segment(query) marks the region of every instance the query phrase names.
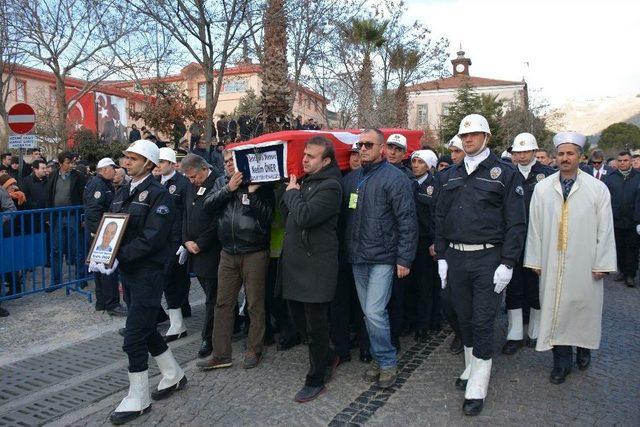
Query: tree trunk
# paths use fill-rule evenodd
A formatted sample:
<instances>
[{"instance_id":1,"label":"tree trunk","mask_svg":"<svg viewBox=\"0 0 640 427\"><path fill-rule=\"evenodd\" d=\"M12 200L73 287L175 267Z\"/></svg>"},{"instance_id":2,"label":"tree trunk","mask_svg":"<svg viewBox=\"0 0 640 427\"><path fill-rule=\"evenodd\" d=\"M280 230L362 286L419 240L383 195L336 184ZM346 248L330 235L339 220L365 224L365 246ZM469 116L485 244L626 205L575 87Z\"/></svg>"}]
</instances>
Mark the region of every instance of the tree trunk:
<instances>
[{"instance_id":1,"label":"tree trunk","mask_svg":"<svg viewBox=\"0 0 640 427\"><path fill-rule=\"evenodd\" d=\"M362 67L359 77L359 87L357 111L357 117L358 127L363 128L368 128L373 126L373 86L372 65L369 52L365 52L363 60Z\"/></svg>"},{"instance_id":2,"label":"tree trunk","mask_svg":"<svg viewBox=\"0 0 640 427\"><path fill-rule=\"evenodd\" d=\"M205 109L206 113L204 124L204 135L205 141L209 142L211 140L213 133L213 125L214 104L213 69L210 67L204 69L206 85Z\"/></svg>"},{"instance_id":3,"label":"tree trunk","mask_svg":"<svg viewBox=\"0 0 640 427\"><path fill-rule=\"evenodd\" d=\"M408 99L405 82L401 81L395 93L396 116L395 121L395 125L400 128L407 128L408 112Z\"/></svg>"},{"instance_id":4,"label":"tree trunk","mask_svg":"<svg viewBox=\"0 0 640 427\"><path fill-rule=\"evenodd\" d=\"M262 103L261 108L262 120L265 132L275 132L283 129L285 122L291 111L291 91L289 85L287 57L286 58L287 40L286 30L287 26L287 18L285 8L285 0L268 0L264 18L264 39L262 69Z\"/></svg>"},{"instance_id":5,"label":"tree trunk","mask_svg":"<svg viewBox=\"0 0 640 427\"><path fill-rule=\"evenodd\" d=\"M66 99L65 82L64 78L60 77L56 77L56 87L55 91L56 103L56 137L58 138L57 147L59 151L66 148L68 140L67 118L68 112L68 108Z\"/></svg>"}]
</instances>

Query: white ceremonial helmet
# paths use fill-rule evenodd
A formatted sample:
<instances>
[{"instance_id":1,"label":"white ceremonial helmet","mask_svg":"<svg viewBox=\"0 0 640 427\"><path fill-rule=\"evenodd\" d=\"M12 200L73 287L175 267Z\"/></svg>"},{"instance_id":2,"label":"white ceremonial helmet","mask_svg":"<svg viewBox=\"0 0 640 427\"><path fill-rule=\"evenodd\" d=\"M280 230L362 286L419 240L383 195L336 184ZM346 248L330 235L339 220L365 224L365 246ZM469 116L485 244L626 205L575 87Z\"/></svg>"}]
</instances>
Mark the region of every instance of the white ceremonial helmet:
<instances>
[{"instance_id":1,"label":"white ceremonial helmet","mask_svg":"<svg viewBox=\"0 0 640 427\"><path fill-rule=\"evenodd\" d=\"M429 167L429 168L433 168L437 166L437 162L438 160L437 156L433 151L428 149L418 150L412 153L411 158L412 159L416 157L424 161Z\"/></svg>"},{"instance_id":2,"label":"white ceremonial helmet","mask_svg":"<svg viewBox=\"0 0 640 427\"><path fill-rule=\"evenodd\" d=\"M519 134L515 137L511 148L511 152L521 152L537 150L539 149L536 139L532 134L524 132Z\"/></svg>"},{"instance_id":3,"label":"white ceremonial helmet","mask_svg":"<svg viewBox=\"0 0 640 427\"><path fill-rule=\"evenodd\" d=\"M491 135L491 133L487 119L481 115L477 114L471 114L464 117L461 122L459 128L458 136L474 132L482 132Z\"/></svg>"},{"instance_id":4,"label":"white ceremonial helmet","mask_svg":"<svg viewBox=\"0 0 640 427\"><path fill-rule=\"evenodd\" d=\"M100 169L107 166L111 166L116 167L116 165L114 161L110 158L106 157L107 158L102 158L97 164L96 169Z\"/></svg>"},{"instance_id":5,"label":"white ceremonial helmet","mask_svg":"<svg viewBox=\"0 0 640 427\"><path fill-rule=\"evenodd\" d=\"M450 140L447 146L450 150L453 147L463 150L462 141L458 135L456 135Z\"/></svg>"},{"instance_id":6,"label":"white ceremonial helmet","mask_svg":"<svg viewBox=\"0 0 640 427\"><path fill-rule=\"evenodd\" d=\"M141 139L134 142L128 148L123 151L124 154L129 153L133 153L138 154L144 157L156 165L159 163L159 149L156 144L148 140Z\"/></svg>"},{"instance_id":7,"label":"white ceremonial helmet","mask_svg":"<svg viewBox=\"0 0 640 427\"><path fill-rule=\"evenodd\" d=\"M168 147L163 147L159 149L159 160L163 160L168 161L172 163L177 163L176 158L176 154L174 150Z\"/></svg>"}]
</instances>

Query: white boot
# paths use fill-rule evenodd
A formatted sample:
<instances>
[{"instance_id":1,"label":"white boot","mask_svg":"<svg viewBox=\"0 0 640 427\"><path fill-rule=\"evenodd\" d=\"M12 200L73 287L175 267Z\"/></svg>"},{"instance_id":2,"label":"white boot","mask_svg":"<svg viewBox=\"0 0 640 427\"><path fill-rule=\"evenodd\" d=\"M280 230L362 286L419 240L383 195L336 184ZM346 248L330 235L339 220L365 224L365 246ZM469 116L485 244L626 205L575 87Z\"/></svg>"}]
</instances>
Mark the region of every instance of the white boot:
<instances>
[{"instance_id":1,"label":"white boot","mask_svg":"<svg viewBox=\"0 0 640 427\"><path fill-rule=\"evenodd\" d=\"M187 330L185 325L183 321L182 312L180 308L176 309L171 309L167 310L168 315L170 319L170 326L165 336L178 336L183 333Z\"/></svg>"},{"instance_id":2,"label":"white boot","mask_svg":"<svg viewBox=\"0 0 640 427\"><path fill-rule=\"evenodd\" d=\"M533 340L537 340L539 332L540 318L540 310L531 308L530 311L530 316L528 330L528 334L529 338Z\"/></svg>"},{"instance_id":3,"label":"white boot","mask_svg":"<svg viewBox=\"0 0 640 427\"><path fill-rule=\"evenodd\" d=\"M465 345L464 350L465 368L463 372L457 380L455 384L458 389L464 390L466 386L470 374L471 368L471 362L473 347L466 347Z\"/></svg>"},{"instance_id":4,"label":"white boot","mask_svg":"<svg viewBox=\"0 0 640 427\"><path fill-rule=\"evenodd\" d=\"M472 355L471 370L465 393L465 399L485 399L487 392L490 378L492 362L492 359L487 360L479 359Z\"/></svg>"},{"instance_id":5,"label":"white boot","mask_svg":"<svg viewBox=\"0 0 640 427\"><path fill-rule=\"evenodd\" d=\"M115 413L132 412L139 412L141 413L151 405L148 380L148 371L146 371L133 373L129 372L129 390L127 396L121 401L120 405L116 408Z\"/></svg>"},{"instance_id":6,"label":"white boot","mask_svg":"<svg viewBox=\"0 0 640 427\"><path fill-rule=\"evenodd\" d=\"M513 310L508 310L508 326L507 341L519 341L523 340L523 313L522 309L515 309Z\"/></svg>"},{"instance_id":7,"label":"white boot","mask_svg":"<svg viewBox=\"0 0 640 427\"><path fill-rule=\"evenodd\" d=\"M182 389L186 383L185 375L183 371L173 355L169 347L164 353L154 357L162 375L160 382L156 390L151 394L155 401L170 396L174 391Z\"/></svg>"}]
</instances>

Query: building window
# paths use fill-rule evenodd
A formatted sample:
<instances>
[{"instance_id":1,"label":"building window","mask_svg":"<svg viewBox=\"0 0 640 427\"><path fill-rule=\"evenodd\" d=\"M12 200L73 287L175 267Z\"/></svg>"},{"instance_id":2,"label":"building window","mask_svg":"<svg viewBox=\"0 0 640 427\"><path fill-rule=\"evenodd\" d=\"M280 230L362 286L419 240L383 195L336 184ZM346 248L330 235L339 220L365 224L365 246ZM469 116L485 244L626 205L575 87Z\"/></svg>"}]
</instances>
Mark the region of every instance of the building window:
<instances>
[{"instance_id":1,"label":"building window","mask_svg":"<svg viewBox=\"0 0 640 427\"><path fill-rule=\"evenodd\" d=\"M223 86L222 91L226 93L242 92L246 92L247 88L247 79L236 79L225 82Z\"/></svg>"},{"instance_id":2,"label":"building window","mask_svg":"<svg viewBox=\"0 0 640 427\"><path fill-rule=\"evenodd\" d=\"M417 106L417 125L423 126L428 124L428 105L426 104L421 104Z\"/></svg>"},{"instance_id":3,"label":"building window","mask_svg":"<svg viewBox=\"0 0 640 427\"><path fill-rule=\"evenodd\" d=\"M26 94L26 88L27 84L26 81L22 80L16 80L16 89L15 87L16 95L16 101L19 102L26 102L27 99Z\"/></svg>"},{"instance_id":4,"label":"building window","mask_svg":"<svg viewBox=\"0 0 640 427\"><path fill-rule=\"evenodd\" d=\"M446 103L442 103L441 109L442 107L442 113L440 114L444 115L448 114L450 106L453 103L450 102Z\"/></svg>"},{"instance_id":5,"label":"building window","mask_svg":"<svg viewBox=\"0 0 640 427\"><path fill-rule=\"evenodd\" d=\"M205 99L206 97L206 82L204 82L198 84L198 99Z\"/></svg>"}]
</instances>

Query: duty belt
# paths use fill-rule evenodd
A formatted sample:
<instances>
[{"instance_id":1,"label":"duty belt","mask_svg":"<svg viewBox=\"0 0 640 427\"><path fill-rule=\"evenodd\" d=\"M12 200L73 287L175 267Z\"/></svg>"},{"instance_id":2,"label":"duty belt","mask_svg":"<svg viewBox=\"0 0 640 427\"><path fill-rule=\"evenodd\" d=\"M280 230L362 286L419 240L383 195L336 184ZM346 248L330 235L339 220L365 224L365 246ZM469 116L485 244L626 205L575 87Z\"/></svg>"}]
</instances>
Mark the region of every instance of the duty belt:
<instances>
[{"instance_id":1,"label":"duty belt","mask_svg":"<svg viewBox=\"0 0 640 427\"><path fill-rule=\"evenodd\" d=\"M491 248L495 247L495 245L486 243L487 244L476 244L454 243L452 242L448 244L450 247L459 251L477 251Z\"/></svg>"}]
</instances>

